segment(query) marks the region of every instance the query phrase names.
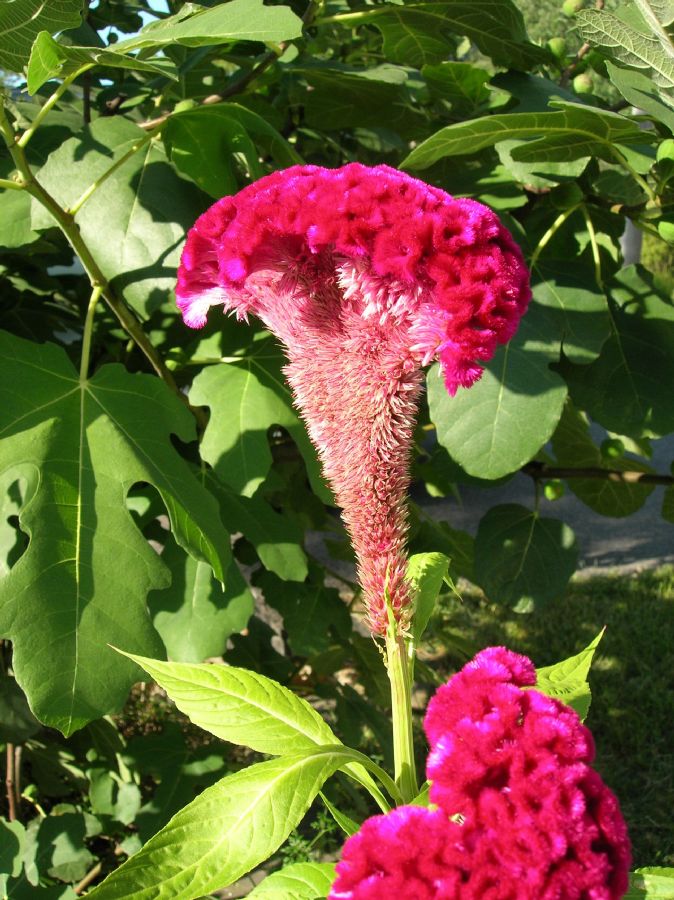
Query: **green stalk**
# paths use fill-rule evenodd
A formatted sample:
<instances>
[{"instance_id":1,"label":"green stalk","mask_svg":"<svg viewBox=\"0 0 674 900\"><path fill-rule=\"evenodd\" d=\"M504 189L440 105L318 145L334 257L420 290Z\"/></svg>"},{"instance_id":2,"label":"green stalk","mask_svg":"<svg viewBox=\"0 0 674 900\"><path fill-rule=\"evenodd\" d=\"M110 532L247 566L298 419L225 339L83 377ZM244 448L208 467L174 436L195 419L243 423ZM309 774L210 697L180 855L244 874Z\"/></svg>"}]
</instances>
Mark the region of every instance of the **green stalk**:
<instances>
[{"instance_id":1,"label":"green stalk","mask_svg":"<svg viewBox=\"0 0 674 900\"><path fill-rule=\"evenodd\" d=\"M64 80L54 92L46 101L41 108L32 124L23 134L17 143L20 148L25 148L31 138L46 116L73 82L82 74L93 67L94 63L84 66L68 76Z\"/></svg>"},{"instance_id":2,"label":"green stalk","mask_svg":"<svg viewBox=\"0 0 674 900\"><path fill-rule=\"evenodd\" d=\"M386 650L387 666L391 689L394 763L394 778L404 803L409 803L418 793L414 755L412 711L411 704L411 690L412 684L411 665L404 636L400 633L398 624L393 618L390 610L390 621L386 636Z\"/></svg>"},{"instance_id":3,"label":"green stalk","mask_svg":"<svg viewBox=\"0 0 674 900\"><path fill-rule=\"evenodd\" d=\"M24 184L16 182L9 179L0 178L0 188L3 189L16 190L20 190L24 189Z\"/></svg>"},{"instance_id":4,"label":"green stalk","mask_svg":"<svg viewBox=\"0 0 674 900\"><path fill-rule=\"evenodd\" d=\"M148 133L136 143L92 183L73 204L69 207L68 211L71 216L75 216L86 202L101 185L136 153L152 140L154 133Z\"/></svg>"},{"instance_id":5,"label":"green stalk","mask_svg":"<svg viewBox=\"0 0 674 900\"><path fill-rule=\"evenodd\" d=\"M102 285L94 285L88 306L85 321L80 366L80 382L83 383L87 380L92 339L93 323L96 306L102 294Z\"/></svg>"},{"instance_id":6,"label":"green stalk","mask_svg":"<svg viewBox=\"0 0 674 900\"><path fill-rule=\"evenodd\" d=\"M83 238L72 214L62 208L59 204L34 176L28 163L23 149L6 117L3 105L0 102L0 130L15 165L24 180L24 187L51 215L67 239L86 271L93 289L100 288L101 294L126 331L146 357L156 372L169 387L187 404L187 400L178 388L172 375L163 362L132 311L115 294Z\"/></svg>"},{"instance_id":7,"label":"green stalk","mask_svg":"<svg viewBox=\"0 0 674 900\"><path fill-rule=\"evenodd\" d=\"M581 204L576 204L563 211L554 221L552 224L542 236L533 252L528 266L533 269L537 262L538 258L543 250L561 227L574 212L578 209Z\"/></svg>"}]
</instances>

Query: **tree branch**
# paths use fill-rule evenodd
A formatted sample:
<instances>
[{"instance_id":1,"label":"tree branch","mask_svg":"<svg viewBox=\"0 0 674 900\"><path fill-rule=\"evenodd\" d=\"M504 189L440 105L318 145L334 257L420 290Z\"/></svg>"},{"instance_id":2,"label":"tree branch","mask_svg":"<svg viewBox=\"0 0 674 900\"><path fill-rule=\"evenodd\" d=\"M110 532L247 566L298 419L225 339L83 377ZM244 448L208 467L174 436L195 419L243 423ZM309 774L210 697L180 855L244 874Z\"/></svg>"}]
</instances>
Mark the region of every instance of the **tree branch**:
<instances>
[{"instance_id":1,"label":"tree branch","mask_svg":"<svg viewBox=\"0 0 674 900\"><path fill-rule=\"evenodd\" d=\"M567 467L549 466L543 463L533 461L523 466L521 471L536 481L555 479L600 479L622 484L649 484L670 486L674 484L674 476L654 473L648 473L632 470L625 471L598 467Z\"/></svg>"}]
</instances>

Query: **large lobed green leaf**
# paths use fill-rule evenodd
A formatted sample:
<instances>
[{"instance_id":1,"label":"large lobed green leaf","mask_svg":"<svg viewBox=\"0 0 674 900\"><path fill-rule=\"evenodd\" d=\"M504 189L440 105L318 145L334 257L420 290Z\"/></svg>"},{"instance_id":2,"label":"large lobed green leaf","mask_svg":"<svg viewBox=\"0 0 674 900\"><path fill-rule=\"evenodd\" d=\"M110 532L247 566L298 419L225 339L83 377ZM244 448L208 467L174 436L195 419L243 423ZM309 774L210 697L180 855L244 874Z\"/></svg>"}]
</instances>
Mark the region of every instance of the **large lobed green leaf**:
<instances>
[{"instance_id":1,"label":"large lobed green leaf","mask_svg":"<svg viewBox=\"0 0 674 900\"><path fill-rule=\"evenodd\" d=\"M226 777L205 791L181 811L137 853L87 895L96 900L193 900L232 883L267 858L279 847L301 820L326 779L356 756L355 752L339 746L331 746L277 758L254 765Z\"/></svg>"},{"instance_id":2,"label":"large lobed green leaf","mask_svg":"<svg viewBox=\"0 0 674 900\"><path fill-rule=\"evenodd\" d=\"M207 561L222 581L230 562L229 539L220 522L215 502L204 490L171 444L172 433L187 442L194 437L194 422L188 411L157 377L131 374L118 365L106 365L83 383L62 349L50 344L40 345L0 332L0 437L2 441L0 481L6 488L18 479L25 484L20 526L30 537L28 549L0 583L0 632L14 642L14 669L38 719L68 734L102 714L121 706L138 670L106 647L107 641L143 652L161 653L161 644L150 622L145 604L148 591L167 586L168 571L134 524L126 507L126 494L137 481L155 485L169 513L175 539L195 558Z\"/></svg>"},{"instance_id":3,"label":"large lobed green leaf","mask_svg":"<svg viewBox=\"0 0 674 900\"><path fill-rule=\"evenodd\" d=\"M185 235L205 206L204 197L192 183L178 175L168 160L162 145L156 141L147 141L146 132L122 117L98 118L80 135L67 140L51 154L38 174L39 180L65 209L74 204L88 187L135 147L140 148L102 182L76 215L76 222L86 243L106 276L117 290L142 314L146 315L165 301L175 285L175 275ZM33 225L40 230L55 225L46 209L33 202Z\"/></svg>"},{"instance_id":4,"label":"large lobed green leaf","mask_svg":"<svg viewBox=\"0 0 674 900\"><path fill-rule=\"evenodd\" d=\"M475 542L475 579L490 599L496 602L513 606L518 612L526 612L559 598L576 568L577 551L574 533L566 524L556 519L544 517L518 504L504 504L492 507L480 521Z\"/></svg>"},{"instance_id":5,"label":"large lobed green leaf","mask_svg":"<svg viewBox=\"0 0 674 900\"><path fill-rule=\"evenodd\" d=\"M21 72L30 55L32 44L39 32L46 31L51 34L67 29L77 27L81 21L83 0L5 0L0 6L0 68L16 72Z\"/></svg>"},{"instance_id":6,"label":"large lobed green leaf","mask_svg":"<svg viewBox=\"0 0 674 900\"><path fill-rule=\"evenodd\" d=\"M523 69L546 61L549 57L547 51L531 43L528 38L522 14L512 0L435 0L435 2L410 2L380 6L371 12L358 14L358 21L367 21L379 29L384 39L384 55L392 61L416 67L445 60L452 48L452 36L467 35L483 53L491 58L495 65Z\"/></svg>"},{"instance_id":7,"label":"large lobed green leaf","mask_svg":"<svg viewBox=\"0 0 674 900\"><path fill-rule=\"evenodd\" d=\"M548 112L529 112L496 114L445 127L424 141L403 160L400 167L414 170L426 168L445 157L475 153L480 150L514 138L531 138L535 139L512 150L512 159L524 161L548 161L568 162L586 157L595 157L616 163L617 156L616 145L645 144L651 139L636 123L621 115L579 104L556 101L554 105L562 109Z\"/></svg>"},{"instance_id":8,"label":"large lobed green leaf","mask_svg":"<svg viewBox=\"0 0 674 900\"><path fill-rule=\"evenodd\" d=\"M620 471L653 472L651 468L635 459L620 457L606 460L592 439L586 418L568 403L552 439L552 447L559 465L577 468L600 468ZM654 485L623 482L606 478L571 478L568 483L571 490L589 507L602 515L617 517L628 516L640 509L654 488Z\"/></svg>"},{"instance_id":9,"label":"large lobed green leaf","mask_svg":"<svg viewBox=\"0 0 674 900\"><path fill-rule=\"evenodd\" d=\"M116 46L123 51L161 47L168 44L180 44L191 47L211 46L232 41L248 41L279 42L294 39L302 35L302 20L287 6L265 6L261 0L230 0L209 9L195 3L186 3L178 14L147 24L138 35L121 42Z\"/></svg>"},{"instance_id":10,"label":"large lobed green leaf","mask_svg":"<svg viewBox=\"0 0 674 900\"><path fill-rule=\"evenodd\" d=\"M668 301L660 297L649 274L641 268L632 266L620 271L611 289L610 312L613 326L611 336L605 343L598 359L587 367L565 366L563 370L575 405L611 432L637 437L644 435L662 436L674 429L674 410L671 400L671 386L674 381L674 309Z\"/></svg>"},{"instance_id":11,"label":"large lobed green leaf","mask_svg":"<svg viewBox=\"0 0 674 900\"><path fill-rule=\"evenodd\" d=\"M212 412L201 445L202 457L211 465L222 480L236 491L251 497L266 477L272 462L268 433L272 425L279 425L287 430L303 454L314 489L325 500L329 495L322 480L316 454L303 424L293 408L291 394L281 370L284 359L273 338L261 336L241 359L204 368L195 379L190 390L190 402L195 406L206 405Z\"/></svg>"},{"instance_id":12,"label":"large lobed green leaf","mask_svg":"<svg viewBox=\"0 0 674 900\"><path fill-rule=\"evenodd\" d=\"M559 421L567 391L563 379L548 367L560 350L545 328L536 304L532 304L515 337L488 363L480 380L468 390L460 390L454 398L448 396L437 366L431 368L427 379L428 395L431 417L436 426L439 441L468 474L487 479L495 479L515 471L532 458L549 438Z\"/></svg>"},{"instance_id":13,"label":"large lobed green leaf","mask_svg":"<svg viewBox=\"0 0 674 900\"><path fill-rule=\"evenodd\" d=\"M192 178L201 188L215 198L234 193L240 188L240 181L237 177L237 160L245 159L246 174L252 181L265 174L260 161L261 152L268 153L280 168L303 162L298 153L268 122L256 113L234 103L204 105L172 115L161 134L172 161L180 171Z\"/></svg>"},{"instance_id":14,"label":"large lobed green leaf","mask_svg":"<svg viewBox=\"0 0 674 900\"><path fill-rule=\"evenodd\" d=\"M173 63L167 59L145 60L116 51L113 44L112 48L84 47L66 45L56 42L47 31L42 31L37 37L32 47L27 72L27 90L32 95L46 82L55 77L64 78L86 67L90 67L94 65L150 72L177 80L177 71Z\"/></svg>"},{"instance_id":15,"label":"large lobed green leaf","mask_svg":"<svg viewBox=\"0 0 674 900\"><path fill-rule=\"evenodd\" d=\"M604 10L582 10L577 14L578 28L585 41L599 47L619 62L642 71L659 87L671 95L674 88L674 48L658 17L654 8L646 0L642 0L636 4L642 8L642 19L637 21L639 27L634 27L623 19L612 13Z\"/></svg>"}]
</instances>

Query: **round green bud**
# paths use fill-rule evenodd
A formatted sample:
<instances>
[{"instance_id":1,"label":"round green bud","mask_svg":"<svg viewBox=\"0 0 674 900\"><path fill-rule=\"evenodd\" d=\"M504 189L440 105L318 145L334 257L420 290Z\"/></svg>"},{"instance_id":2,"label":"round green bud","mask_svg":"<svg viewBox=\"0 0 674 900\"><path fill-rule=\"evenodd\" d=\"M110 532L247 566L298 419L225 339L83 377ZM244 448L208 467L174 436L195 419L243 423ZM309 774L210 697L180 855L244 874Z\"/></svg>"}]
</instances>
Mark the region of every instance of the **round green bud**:
<instances>
[{"instance_id":1,"label":"round green bud","mask_svg":"<svg viewBox=\"0 0 674 900\"><path fill-rule=\"evenodd\" d=\"M578 94L581 95L591 94L593 90L593 84L591 76L587 73L583 73L575 76L572 83L574 91Z\"/></svg>"}]
</instances>

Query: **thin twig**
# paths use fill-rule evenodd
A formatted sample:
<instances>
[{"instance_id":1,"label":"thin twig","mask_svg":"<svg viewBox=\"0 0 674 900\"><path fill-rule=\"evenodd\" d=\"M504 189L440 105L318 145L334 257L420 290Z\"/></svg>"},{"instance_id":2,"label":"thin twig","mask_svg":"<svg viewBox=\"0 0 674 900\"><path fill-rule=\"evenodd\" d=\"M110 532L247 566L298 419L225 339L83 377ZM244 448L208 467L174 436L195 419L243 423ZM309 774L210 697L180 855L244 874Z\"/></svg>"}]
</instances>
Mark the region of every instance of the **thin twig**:
<instances>
[{"instance_id":1,"label":"thin twig","mask_svg":"<svg viewBox=\"0 0 674 900\"><path fill-rule=\"evenodd\" d=\"M626 484L649 484L670 486L674 484L674 476L670 475L629 470L625 471L598 467L577 467L549 466L543 463L533 461L522 467L521 471L536 481L554 479L597 479Z\"/></svg>"},{"instance_id":2,"label":"thin twig","mask_svg":"<svg viewBox=\"0 0 674 900\"><path fill-rule=\"evenodd\" d=\"M566 68L562 72L559 83L561 87L566 87L578 66L582 60L593 47L589 42L584 42L577 52L574 58ZM605 5L605 0L596 0L595 5L596 10L603 10Z\"/></svg>"},{"instance_id":3,"label":"thin twig","mask_svg":"<svg viewBox=\"0 0 674 900\"><path fill-rule=\"evenodd\" d=\"M73 889L73 890L76 895L80 895L98 876L102 870L102 863L99 862L91 868Z\"/></svg>"},{"instance_id":4,"label":"thin twig","mask_svg":"<svg viewBox=\"0 0 674 900\"><path fill-rule=\"evenodd\" d=\"M14 779L15 763L14 750L15 748L13 743L7 743L6 748L6 774L5 781L8 806L8 815L9 821L15 821L17 817L15 789Z\"/></svg>"}]
</instances>

